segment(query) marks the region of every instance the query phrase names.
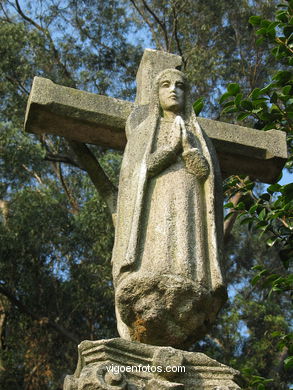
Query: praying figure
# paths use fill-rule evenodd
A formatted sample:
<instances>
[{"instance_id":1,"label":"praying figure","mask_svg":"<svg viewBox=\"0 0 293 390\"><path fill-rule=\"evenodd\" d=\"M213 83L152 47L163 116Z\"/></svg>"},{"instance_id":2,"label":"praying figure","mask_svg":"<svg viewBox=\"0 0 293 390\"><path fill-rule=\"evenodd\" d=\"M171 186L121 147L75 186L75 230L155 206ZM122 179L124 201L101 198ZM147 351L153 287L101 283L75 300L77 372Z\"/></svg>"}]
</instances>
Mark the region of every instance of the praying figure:
<instances>
[{"instance_id":1,"label":"praying figure","mask_svg":"<svg viewBox=\"0 0 293 390\"><path fill-rule=\"evenodd\" d=\"M186 348L206 334L226 299L226 292L222 272L222 240L223 220L222 181L216 154L209 139L199 126L190 99L190 87L184 74L176 69L166 69L160 73L154 81L147 117L137 126L132 126L134 112L130 116L126 126L127 144L123 159L120 176L115 238L112 260L118 330L121 337L128 340L135 340L150 344Z\"/></svg>"}]
</instances>

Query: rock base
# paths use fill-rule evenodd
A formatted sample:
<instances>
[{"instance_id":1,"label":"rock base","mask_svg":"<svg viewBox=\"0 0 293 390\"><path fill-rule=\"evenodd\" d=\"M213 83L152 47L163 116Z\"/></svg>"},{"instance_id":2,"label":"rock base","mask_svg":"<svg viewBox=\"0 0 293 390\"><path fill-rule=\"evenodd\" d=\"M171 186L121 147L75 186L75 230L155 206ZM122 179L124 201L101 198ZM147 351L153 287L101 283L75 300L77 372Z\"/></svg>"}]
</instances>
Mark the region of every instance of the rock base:
<instances>
[{"instance_id":1,"label":"rock base","mask_svg":"<svg viewBox=\"0 0 293 390\"><path fill-rule=\"evenodd\" d=\"M162 274L157 269L157 275L133 273L126 277L117 287L115 292L116 302L116 309L123 324L123 329L118 321L118 329L120 336L124 339L159 346L169 346L186 349L195 342L203 338L213 324L220 309L227 299L226 288L222 285L217 290L209 289L199 283L178 275Z\"/></svg>"},{"instance_id":2,"label":"rock base","mask_svg":"<svg viewBox=\"0 0 293 390\"><path fill-rule=\"evenodd\" d=\"M66 376L63 390L165 390L169 389L176 390L239 390L239 372L212 359L202 353L182 351L171 347L160 347L129 341L119 338L106 340L92 341L83 341L78 347L79 360L75 374Z\"/></svg>"}]
</instances>

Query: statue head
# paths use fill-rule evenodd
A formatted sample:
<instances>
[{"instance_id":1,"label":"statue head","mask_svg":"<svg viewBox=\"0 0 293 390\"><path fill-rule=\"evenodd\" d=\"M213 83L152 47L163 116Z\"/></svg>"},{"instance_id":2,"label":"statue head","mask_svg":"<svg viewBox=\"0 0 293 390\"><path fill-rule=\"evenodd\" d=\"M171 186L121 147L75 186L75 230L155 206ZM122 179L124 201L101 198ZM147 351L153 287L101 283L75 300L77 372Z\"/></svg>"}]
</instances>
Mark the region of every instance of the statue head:
<instances>
[{"instance_id":1,"label":"statue head","mask_svg":"<svg viewBox=\"0 0 293 390\"><path fill-rule=\"evenodd\" d=\"M154 113L159 111L161 116L168 118L172 118L178 115L186 116L186 107L188 102L189 92L189 85L187 80L185 76L181 71L174 69L167 69L159 73L154 82L153 89L152 99L150 105L150 112Z\"/></svg>"},{"instance_id":2,"label":"statue head","mask_svg":"<svg viewBox=\"0 0 293 390\"><path fill-rule=\"evenodd\" d=\"M181 74L175 73L170 71L166 73L160 78L159 85L159 99L161 108L163 112L163 116L165 116L169 113L176 114L176 115L182 112L184 108L185 98L185 84L184 79Z\"/></svg>"}]
</instances>

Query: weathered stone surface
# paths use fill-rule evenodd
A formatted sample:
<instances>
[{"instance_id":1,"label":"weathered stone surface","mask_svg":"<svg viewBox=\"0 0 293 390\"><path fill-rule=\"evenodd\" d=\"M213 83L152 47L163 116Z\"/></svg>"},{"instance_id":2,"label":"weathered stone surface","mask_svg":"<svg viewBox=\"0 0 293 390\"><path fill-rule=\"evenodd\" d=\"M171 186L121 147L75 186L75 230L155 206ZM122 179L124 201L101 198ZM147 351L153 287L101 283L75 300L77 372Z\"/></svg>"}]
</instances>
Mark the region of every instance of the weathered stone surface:
<instances>
[{"instance_id":1,"label":"weathered stone surface","mask_svg":"<svg viewBox=\"0 0 293 390\"><path fill-rule=\"evenodd\" d=\"M51 134L60 135L73 140L123 150L126 144L125 127L127 118L136 106L133 103L57 85L47 79L35 77L27 107L25 126L26 131L38 134ZM203 118L198 118L198 122L206 133L211 139L216 149L220 163L222 175L227 176L234 174L245 174L268 183L274 182L280 174L287 158L286 133L275 130L264 132L244 127ZM136 126L148 116L148 105L138 107L136 111Z\"/></svg>"},{"instance_id":2,"label":"weathered stone surface","mask_svg":"<svg viewBox=\"0 0 293 390\"><path fill-rule=\"evenodd\" d=\"M213 322L226 297L226 292L221 269L222 251L223 207L222 202L222 180L216 155L210 142L199 126L192 108L187 80L182 72L174 69L166 69L155 78L148 118L136 127L132 127L136 113L136 109L132 112L126 128L128 142L124 154L120 175L115 240L112 258L118 328L120 336L126 339L157 345L168 345L176 347L186 347L204 336Z\"/></svg>"},{"instance_id":3,"label":"weathered stone surface","mask_svg":"<svg viewBox=\"0 0 293 390\"><path fill-rule=\"evenodd\" d=\"M64 390L123 390L176 390L240 390L240 377L237 371L214 360L201 353L195 353L183 351L169 347L158 347L119 339L114 339L95 341L84 341L78 347L79 360L75 375L65 377ZM166 372L172 368L174 373ZM109 370L114 367L113 371Z\"/></svg>"},{"instance_id":4,"label":"weathered stone surface","mask_svg":"<svg viewBox=\"0 0 293 390\"><path fill-rule=\"evenodd\" d=\"M137 77L137 95L136 104L55 85L50 80L35 78L27 109L25 129L30 132L55 134L74 140L123 150L126 143L124 128L126 123L127 144L121 172L115 245L113 253L113 272L115 288L117 318L120 335L125 338L153 344L185 347L206 333L227 296L221 271L222 214L221 177L217 157L219 157L223 175L243 174L271 183L277 178L287 158L285 134L277 131L260 132L242 127L195 117L187 92L184 76L173 69L181 66L181 58L172 54L146 50ZM64 390L119 389L137 390L180 389L217 390L239 390L235 380L237 372L201 354L184 352L168 347L153 346L114 339L97 342L83 342L79 349L79 362L75 374L65 379ZM157 365L162 360L163 371L158 372L109 371L108 364L123 367L141 364ZM187 367L186 373L172 373L165 370L167 364ZM158 73L165 68L173 68L156 79L155 94L151 93L152 83ZM217 151L216 155L206 134L211 138Z\"/></svg>"},{"instance_id":5,"label":"weathered stone surface","mask_svg":"<svg viewBox=\"0 0 293 390\"><path fill-rule=\"evenodd\" d=\"M137 74L136 78L137 90L136 98L135 103L138 105L145 105L150 103L150 97L153 81L158 74L165 69L170 68L179 69L180 71L182 64L182 59L180 56L165 52L150 49L146 49L143 54Z\"/></svg>"},{"instance_id":6,"label":"weathered stone surface","mask_svg":"<svg viewBox=\"0 0 293 390\"><path fill-rule=\"evenodd\" d=\"M35 77L27 106L25 122L25 130L31 132L38 134L44 133L63 136L73 140L90 143L112 148L119 149L126 143L126 139L124 131L126 119L134 106L130 103L100 95L90 93L71 88L60 86L45 78Z\"/></svg>"},{"instance_id":7,"label":"weathered stone surface","mask_svg":"<svg viewBox=\"0 0 293 390\"><path fill-rule=\"evenodd\" d=\"M261 131L245 127L212 120L204 118L198 118L200 124L204 130L211 139L217 152L221 167L222 175L226 177L232 174L243 174L248 175L252 178L257 179L263 182L271 183L277 180L288 157L287 150L286 133L278 130Z\"/></svg>"}]
</instances>

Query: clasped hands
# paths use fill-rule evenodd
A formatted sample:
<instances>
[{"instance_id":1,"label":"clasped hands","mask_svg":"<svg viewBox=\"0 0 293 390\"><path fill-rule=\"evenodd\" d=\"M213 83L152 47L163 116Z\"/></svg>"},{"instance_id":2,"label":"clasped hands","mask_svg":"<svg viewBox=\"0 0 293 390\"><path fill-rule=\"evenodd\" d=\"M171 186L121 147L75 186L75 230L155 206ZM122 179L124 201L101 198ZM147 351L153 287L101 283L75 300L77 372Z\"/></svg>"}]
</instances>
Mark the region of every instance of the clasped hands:
<instances>
[{"instance_id":1,"label":"clasped hands","mask_svg":"<svg viewBox=\"0 0 293 390\"><path fill-rule=\"evenodd\" d=\"M209 174L210 170L208 162L200 150L196 147L192 147L188 139L188 135L184 121L181 116L176 116L174 121L172 131L173 129L173 137L175 133L174 139L175 143L174 148L178 154L179 149L183 150L182 155L187 171L191 173L201 180L206 180Z\"/></svg>"},{"instance_id":2,"label":"clasped hands","mask_svg":"<svg viewBox=\"0 0 293 390\"><path fill-rule=\"evenodd\" d=\"M170 144L151 153L147 158L147 169L149 177L153 177L160 173L171 165L177 161L178 154L182 153L182 157L188 172L196 176L200 180L206 180L210 171L208 162L202 153L198 148L192 147L189 141L185 124L181 116L177 116L172 124Z\"/></svg>"}]
</instances>

